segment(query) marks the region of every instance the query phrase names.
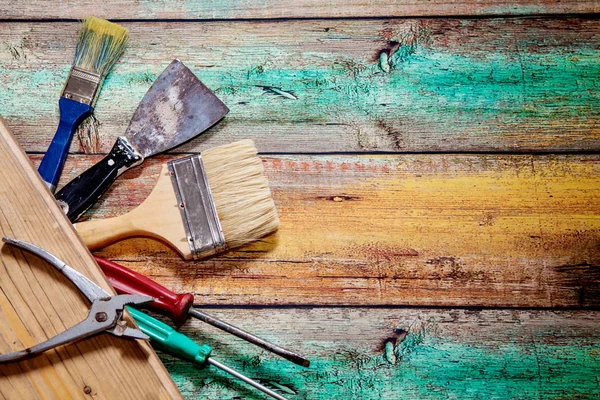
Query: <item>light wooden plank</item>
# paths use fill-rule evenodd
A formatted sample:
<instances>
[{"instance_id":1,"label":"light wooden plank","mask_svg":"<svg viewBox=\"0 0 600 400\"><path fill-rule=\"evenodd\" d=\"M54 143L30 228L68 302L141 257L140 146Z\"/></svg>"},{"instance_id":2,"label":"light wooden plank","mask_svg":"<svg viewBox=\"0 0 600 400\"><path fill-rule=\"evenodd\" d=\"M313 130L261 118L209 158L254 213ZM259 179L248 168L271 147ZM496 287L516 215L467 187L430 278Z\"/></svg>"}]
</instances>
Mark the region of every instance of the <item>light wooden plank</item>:
<instances>
[{"instance_id":1,"label":"light wooden plank","mask_svg":"<svg viewBox=\"0 0 600 400\"><path fill-rule=\"evenodd\" d=\"M60 19L71 18L80 19L90 15L111 19L190 19L195 20L218 19L247 19L377 17L484 15L572 14L600 12L600 6L594 0L568 0L564 1L538 0L531 1L519 0L500 2L493 0L474 1L442 0L397 0L393 1L381 0L332 0L325 2L316 0L291 1L287 0L249 1L232 0L222 1L185 0L176 2L148 0L141 0L133 3L122 0L107 2L95 0L38 2L30 0L20 2L18 8L8 0L1 0L0 5L0 14L3 19Z\"/></svg>"},{"instance_id":2,"label":"light wooden plank","mask_svg":"<svg viewBox=\"0 0 600 400\"><path fill-rule=\"evenodd\" d=\"M100 334L73 344L62 346L26 361L0 365L0 397L8 399L48 399L91 398L100 399L181 398L179 392L148 343L122 339L108 334ZM46 340L84 320L89 310L89 303L71 283L58 272L37 257L4 245L0 255L0 354L24 349ZM114 293L88 251L83 245L42 181L0 118L0 236L7 236L31 242L49 251L109 291Z\"/></svg>"},{"instance_id":3,"label":"light wooden plank","mask_svg":"<svg viewBox=\"0 0 600 400\"><path fill-rule=\"evenodd\" d=\"M184 326L184 332L201 342L207 342L215 348L213 355L292 399L313 399L352 398L368 400L391 399L443 399L526 398L530 399L593 398L600 396L597 377L600 373L600 344L598 312L567 312L545 311L426 309L315 308L311 309L271 309L209 310L215 315L249 329L275 342L305 354L313 362L309 369L300 368L198 322ZM252 397L251 390L211 369L198 369L163 355L168 369L186 397L190 399Z\"/></svg>"},{"instance_id":4,"label":"light wooden plank","mask_svg":"<svg viewBox=\"0 0 600 400\"><path fill-rule=\"evenodd\" d=\"M547 156L456 155L304 156L266 157L264 163L281 219L280 232L258 244L200 262L184 262L168 247L150 239L129 239L99 251L98 255L118 260L174 289L194 292L199 302L211 304L310 304L482 306L597 307L600 303L599 269L600 195L600 163L597 155ZM149 195L162 164L172 157L164 156L146 161L145 167L131 170L118 181L88 217L100 218L114 216L132 209ZM73 176L97 160L97 156L70 157L66 169Z\"/></svg>"},{"instance_id":5,"label":"light wooden plank","mask_svg":"<svg viewBox=\"0 0 600 400\"><path fill-rule=\"evenodd\" d=\"M133 112L151 83L174 56L181 58L232 109L229 115L213 130L176 151L196 151L205 144L211 147L244 138L253 138L264 152L416 152L511 151L515 152L599 150L600 146L600 98L597 78L600 74L600 22L596 19L415 19L367 20L312 20L261 22L124 22L131 32L131 43L124 56L105 83L97 105L97 122L81 132L82 141L74 140L73 152L107 152L117 136L124 133ZM65 81L74 50L77 23L28 23L0 24L0 78L5 88L0 97L0 109L28 152L45 152L57 125L57 98Z\"/></svg>"}]
</instances>

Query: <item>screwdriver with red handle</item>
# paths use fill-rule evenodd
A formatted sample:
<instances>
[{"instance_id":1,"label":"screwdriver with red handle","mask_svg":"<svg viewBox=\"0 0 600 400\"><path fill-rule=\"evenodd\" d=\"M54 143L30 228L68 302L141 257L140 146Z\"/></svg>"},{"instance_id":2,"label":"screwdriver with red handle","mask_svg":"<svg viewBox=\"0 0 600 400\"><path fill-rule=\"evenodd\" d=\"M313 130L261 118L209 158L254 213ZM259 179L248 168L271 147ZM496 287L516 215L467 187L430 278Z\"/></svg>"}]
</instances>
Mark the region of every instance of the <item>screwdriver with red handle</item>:
<instances>
[{"instance_id":1,"label":"screwdriver with red handle","mask_svg":"<svg viewBox=\"0 0 600 400\"><path fill-rule=\"evenodd\" d=\"M193 307L194 296L190 293L177 294L146 277L121 265L99 257L93 256L117 292L121 294L141 294L153 297L154 301L143 305L171 318L175 324L179 325L184 323L191 316L245 340L282 357L296 364L306 367L310 366L310 361L304 357L267 341L252 334L209 315Z\"/></svg>"}]
</instances>

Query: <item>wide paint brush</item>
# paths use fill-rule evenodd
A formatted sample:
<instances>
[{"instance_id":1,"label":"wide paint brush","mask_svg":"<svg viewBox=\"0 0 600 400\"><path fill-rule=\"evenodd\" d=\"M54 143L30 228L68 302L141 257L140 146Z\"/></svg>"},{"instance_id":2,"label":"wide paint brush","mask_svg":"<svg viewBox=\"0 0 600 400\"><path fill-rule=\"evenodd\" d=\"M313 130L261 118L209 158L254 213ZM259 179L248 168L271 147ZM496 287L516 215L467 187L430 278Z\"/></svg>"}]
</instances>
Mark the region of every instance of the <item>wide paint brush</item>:
<instances>
[{"instance_id":1,"label":"wide paint brush","mask_svg":"<svg viewBox=\"0 0 600 400\"><path fill-rule=\"evenodd\" d=\"M60 177L73 135L80 123L91 114L104 78L122 54L126 45L128 34L128 30L121 26L96 17L89 17L84 20L76 48L74 61L59 101L60 120L57 130L47 151L38 169L39 174L53 193Z\"/></svg>"},{"instance_id":2,"label":"wide paint brush","mask_svg":"<svg viewBox=\"0 0 600 400\"><path fill-rule=\"evenodd\" d=\"M180 60L174 60L159 76L145 95L135 112L124 135L119 137L108 155L103 159L67 184L55 196L57 200L71 221L75 222L87 209L93 205L118 177L127 170L141 163L146 158L177 146L201 133L213 125L227 114L229 110Z\"/></svg>"},{"instance_id":3,"label":"wide paint brush","mask_svg":"<svg viewBox=\"0 0 600 400\"><path fill-rule=\"evenodd\" d=\"M263 166L252 140L243 140L202 152L201 154L172 161L163 167L155 187L146 200L135 209L126 214L112 218L76 223L75 227L88 248L94 250L128 237L143 236L156 238L170 244L186 259L200 258L254 241L276 230L280 224L266 177L263 173Z\"/></svg>"}]
</instances>

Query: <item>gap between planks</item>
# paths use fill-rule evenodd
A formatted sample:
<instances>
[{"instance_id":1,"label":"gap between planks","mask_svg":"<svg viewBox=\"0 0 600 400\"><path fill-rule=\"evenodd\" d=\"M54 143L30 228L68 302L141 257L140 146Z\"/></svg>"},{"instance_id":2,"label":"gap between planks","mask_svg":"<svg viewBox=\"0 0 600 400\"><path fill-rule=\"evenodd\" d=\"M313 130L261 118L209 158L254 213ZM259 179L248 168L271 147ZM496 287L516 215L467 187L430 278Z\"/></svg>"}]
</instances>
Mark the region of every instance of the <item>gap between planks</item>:
<instances>
[{"instance_id":1,"label":"gap between planks","mask_svg":"<svg viewBox=\"0 0 600 400\"><path fill-rule=\"evenodd\" d=\"M351 0L347 1L333 0L324 3L318 0L269 0L262 2L245 2L242 7L238 1L206 2L195 0L181 1L174 5L168 2L157 2L141 1L134 3L123 1L114 1L109 4L101 1L67 1L50 5L30 0L22 2L17 9L9 0L1 0L0 5L0 16L4 19L80 19L92 14L99 17L118 20L123 19L215 20L274 19L317 18L344 18L367 17L464 16L474 15L479 16L508 16L515 15L595 13L600 12L597 2L586 0L581 1L565 0L560 2L539 0L531 1L513 1L503 5L494 0L474 1L451 1L445 0L423 1L398 1L372 0L367 2L360 0Z\"/></svg>"}]
</instances>

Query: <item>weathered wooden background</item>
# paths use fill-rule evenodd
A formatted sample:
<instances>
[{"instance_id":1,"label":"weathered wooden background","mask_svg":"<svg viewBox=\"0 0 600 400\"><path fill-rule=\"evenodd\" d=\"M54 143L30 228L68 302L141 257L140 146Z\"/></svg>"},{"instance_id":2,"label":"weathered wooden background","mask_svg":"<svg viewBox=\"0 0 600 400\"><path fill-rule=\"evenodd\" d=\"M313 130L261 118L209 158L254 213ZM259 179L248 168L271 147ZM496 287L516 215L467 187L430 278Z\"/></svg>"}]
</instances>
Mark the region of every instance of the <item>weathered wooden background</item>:
<instances>
[{"instance_id":1,"label":"weathered wooden background","mask_svg":"<svg viewBox=\"0 0 600 400\"><path fill-rule=\"evenodd\" d=\"M314 362L309 369L298 368L195 321L183 327L184 332L215 347L215 356L292 399L493 398L597 398L600 394L600 217L600 4L596 1L349 1L273 0L264 2L240 1L41 2L0 0L0 111L36 164L52 138L58 115L56 102L71 63L79 18L91 14L119 21L130 29L131 45L104 84L95 115L77 135L62 180L63 184L102 157L127 126L129 118L153 80L175 56L185 62L232 110L225 120L202 137L125 174L86 218L110 217L131 210L150 193L162 162L242 138L254 138L261 153L281 218L281 230L260 243L200 262L184 262L165 245L146 239L127 240L97 252L151 277L175 290L190 291L216 315L308 355ZM164 355L163 361L187 398L263 398L259 394L213 370L199 370Z\"/></svg>"}]
</instances>

